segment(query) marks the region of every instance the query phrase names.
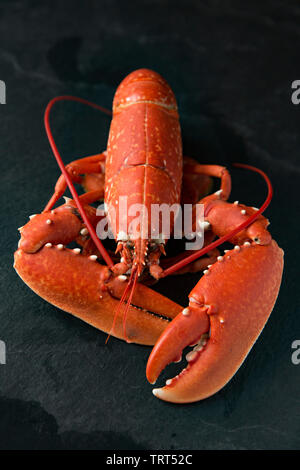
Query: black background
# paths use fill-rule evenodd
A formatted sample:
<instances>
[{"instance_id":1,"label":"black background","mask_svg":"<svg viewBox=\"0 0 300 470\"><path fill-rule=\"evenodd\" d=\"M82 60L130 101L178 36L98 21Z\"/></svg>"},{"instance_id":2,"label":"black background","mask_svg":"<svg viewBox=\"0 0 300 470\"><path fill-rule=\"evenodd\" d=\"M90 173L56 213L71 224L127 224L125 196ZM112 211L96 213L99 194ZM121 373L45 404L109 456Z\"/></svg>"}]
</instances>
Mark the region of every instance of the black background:
<instances>
[{"instance_id":1,"label":"black background","mask_svg":"<svg viewBox=\"0 0 300 470\"><path fill-rule=\"evenodd\" d=\"M0 338L7 344L7 365L0 365L0 448L57 449L300 449L299 384L300 367L291 363L292 342L299 337L299 280L297 271L299 232L299 191L300 107L291 103L291 82L300 78L300 7L298 1L121 1L27 1L8 0L0 2L0 78L7 84L7 104L0 107L1 189L1 298ZM113 339L105 346L106 335L51 306L31 292L18 277L12 267L18 236L17 228L25 223L29 214L40 212L48 199L59 172L49 147L43 126L43 112L48 101L54 96L67 93L83 97L110 108L117 84L131 71L141 67L149 67L161 73L171 84L179 103L185 153L203 162L226 164L236 161L254 164L266 171L274 184L274 198L266 214L271 221L272 235L285 250L286 262L283 283L276 306L266 327L247 360L233 379L221 392L202 402L184 406L169 404L155 399L145 378L145 366L150 349ZM55 137L66 162L105 150L110 120L102 114L74 103L61 103L54 109L52 120ZM237 199L249 205L259 206L265 198L266 188L259 175L232 168L233 188L231 200ZM162 280L157 289L184 305L188 302L187 295L200 275Z\"/></svg>"}]
</instances>

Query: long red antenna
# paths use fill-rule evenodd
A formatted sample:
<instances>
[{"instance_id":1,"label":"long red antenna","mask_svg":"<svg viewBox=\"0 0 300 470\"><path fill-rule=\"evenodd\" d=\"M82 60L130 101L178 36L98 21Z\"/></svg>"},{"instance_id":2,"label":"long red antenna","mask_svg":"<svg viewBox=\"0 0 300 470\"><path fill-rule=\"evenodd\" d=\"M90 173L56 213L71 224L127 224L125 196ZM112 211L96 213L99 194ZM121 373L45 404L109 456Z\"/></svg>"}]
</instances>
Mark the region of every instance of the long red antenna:
<instances>
[{"instance_id":1,"label":"long red antenna","mask_svg":"<svg viewBox=\"0 0 300 470\"><path fill-rule=\"evenodd\" d=\"M256 213L251 216L244 222L238 226L228 234L220 238L214 242L208 245L200 250L196 251L191 255L168 268L162 273L162 277L165 277L177 271L188 264L197 259L203 255L227 241L242 230L248 226L258 218L258 216L264 212L270 203L273 195L273 189L270 180L266 174L261 170L253 166L245 164L237 163L232 166L248 169L258 173L263 177L267 184L268 189L268 193L265 201L261 207Z\"/></svg>"},{"instance_id":2,"label":"long red antenna","mask_svg":"<svg viewBox=\"0 0 300 470\"><path fill-rule=\"evenodd\" d=\"M113 262L97 235L86 214L79 198L78 194L66 169L57 147L50 127L50 122L49 118L50 112L55 103L62 101L74 101L79 102L99 110L111 116L111 111L96 104L80 98L67 95L65 96L58 96L50 101L46 108L44 116L44 123L48 139L54 155L64 177L82 218L89 232L91 237L106 263L110 269L113 265Z\"/></svg>"},{"instance_id":3,"label":"long red antenna","mask_svg":"<svg viewBox=\"0 0 300 470\"><path fill-rule=\"evenodd\" d=\"M122 306L124 305L125 299L132 285L132 283L133 275L136 273L134 272L136 271L132 270L126 287L124 290L118 305L117 309L115 310L114 315L112 326L108 335L105 342L106 345L108 341L114 330L116 322L118 316Z\"/></svg>"}]
</instances>

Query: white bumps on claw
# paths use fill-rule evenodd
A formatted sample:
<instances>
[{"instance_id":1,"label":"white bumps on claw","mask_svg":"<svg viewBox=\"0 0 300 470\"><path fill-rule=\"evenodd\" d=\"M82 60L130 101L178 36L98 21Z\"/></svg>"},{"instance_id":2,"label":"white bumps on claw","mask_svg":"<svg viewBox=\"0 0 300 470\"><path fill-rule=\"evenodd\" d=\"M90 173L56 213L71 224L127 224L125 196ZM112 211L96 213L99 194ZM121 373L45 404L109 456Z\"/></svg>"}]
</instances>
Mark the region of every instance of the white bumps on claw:
<instances>
[{"instance_id":1,"label":"white bumps on claw","mask_svg":"<svg viewBox=\"0 0 300 470\"><path fill-rule=\"evenodd\" d=\"M211 225L210 222L206 221L202 221L199 223L200 227L201 228L205 231L210 229Z\"/></svg>"},{"instance_id":2,"label":"white bumps on claw","mask_svg":"<svg viewBox=\"0 0 300 470\"><path fill-rule=\"evenodd\" d=\"M46 243L45 246L46 247L50 248L51 246L52 248L52 243L48 242L50 243Z\"/></svg>"},{"instance_id":3,"label":"white bumps on claw","mask_svg":"<svg viewBox=\"0 0 300 470\"><path fill-rule=\"evenodd\" d=\"M186 356L186 358L187 362L191 362L193 360L197 357L197 353L196 351L193 351L189 352Z\"/></svg>"},{"instance_id":4,"label":"white bumps on claw","mask_svg":"<svg viewBox=\"0 0 300 470\"><path fill-rule=\"evenodd\" d=\"M235 251L240 251L240 246L238 245L237 244L234 248Z\"/></svg>"},{"instance_id":5,"label":"white bumps on claw","mask_svg":"<svg viewBox=\"0 0 300 470\"><path fill-rule=\"evenodd\" d=\"M81 251L81 249L79 248L74 248L73 251L75 254L79 254Z\"/></svg>"},{"instance_id":6,"label":"white bumps on claw","mask_svg":"<svg viewBox=\"0 0 300 470\"><path fill-rule=\"evenodd\" d=\"M58 250L62 250L64 247L64 245L62 244L58 244L57 247Z\"/></svg>"},{"instance_id":7,"label":"white bumps on claw","mask_svg":"<svg viewBox=\"0 0 300 470\"><path fill-rule=\"evenodd\" d=\"M119 275L118 278L120 281L126 281L127 280L127 276L125 275Z\"/></svg>"},{"instance_id":8,"label":"white bumps on claw","mask_svg":"<svg viewBox=\"0 0 300 470\"><path fill-rule=\"evenodd\" d=\"M218 256L217 258L218 262L222 262L223 260L223 256Z\"/></svg>"},{"instance_id":9,"label":"white bumps on claw","mask_svg":"<svg viewBox=\"0 0 300 470\"><path fill-rule=\"evenodd\" d=\"M244 209L242 209L241 212L242 215L245 215L246 214L246 210Z\"/></svg>"},{"instance_id":10,"label":"white bumps on claw","mask_svg":"<svg viewBox=\"0 0 300 470\"><path fill-rule=\"evenodd\" d=\"M215 195L220 196L222 194L223 190L221 189L217 191L216 190Z\"/></svg>"},{"instance_id":11,"label":"white bumps on claw","mask_svg":"<svg viewBox=\"0 0 300 470\"><path fill-rule=\"evenodd\" d=\"M97 256L95 255L90 255L89 258L90 260L95 261L97 260Z\"/></svg>"},{"instance_id":12,"label":"white bumps on claw","mask_svg":"<svg viewBox=\"0 0 300 470\"><path fill-rule=\"evenodd\" d=\"M190 311L189 308L185 308L184 310L183 308L182 314L185 316L189 316L190 315Z\"/></svg>"},{"instance_id":13,"label":"white bumps on claw","mask_svg":"<svg viewBox=\"0 0 300 470\"><path fill-rule=\"evenodd\" d=\"M86 228L84 228L80 230L80 234L84 236L88 234L88 229Z\"/></svg>"},{"instance_id":14,"label":"white bumps on claw","mask_svg":"<svg viewBox=\"0 0 300 470\"><path fill-rule=\"evenodd\" d=\"M37 214L32 214L34 215L30 215L29 218L30 220L34 218Z\"/></svg>"},{"instance_id":15,"label":"white bumps on claw","mask_svg":"<svg viewBox=\"0 0 300 470\"><path fill-rule=\"evenodd\" d=\"M52 223L51 219L47 219L46 222L47 225L50 225Z\"/></svg>"}]
</instances>

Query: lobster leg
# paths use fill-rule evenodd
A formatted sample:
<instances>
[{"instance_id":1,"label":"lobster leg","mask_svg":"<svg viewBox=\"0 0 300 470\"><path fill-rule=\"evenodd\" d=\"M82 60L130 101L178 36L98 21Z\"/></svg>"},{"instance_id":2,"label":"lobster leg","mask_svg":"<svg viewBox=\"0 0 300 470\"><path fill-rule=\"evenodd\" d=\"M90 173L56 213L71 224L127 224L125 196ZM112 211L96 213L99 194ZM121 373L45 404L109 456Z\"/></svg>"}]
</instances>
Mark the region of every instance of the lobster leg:
<instances>
[{"instance_id":1,"label":"lobster leg","mask_svg":"<svg viewBox=\"0 0 300 470\"><path fill-rule=\"evenodd\" d=\"M204 175L221 179L221 188L215 193L211 194L202 200L202 203L218 199L227 200L229 197L231 190L231 178L230 174L226 168L222 166L214 165L208 165L192 163L189 160L185 162L183 169L184 174L189 175Z\"/></svg>"},{"instance_id":2,"label":"lobster leg","mask_svg":"<svg viewBox=\"0 0 300 470\"><path fill-rule=\"evenodd\" d=\"M73 182L85 185L85 183L88 184L89 180L87 179L87 175L104 174L105 170L105 164L106 152L102 153L76 160L67 165L66 164L66 169ZM67 185L64 175L60 175L55 186L55 190L53 195L45 207L44 211L50 210L55 204L63 195L66 189ZM97 185L97 189L101 191L99 195L99 199L104 197L104 180L102 179L100 183L100 187ZM88 188L93 190L96 189L95 186ZM99 177L97 182L99 185Z\"/></svg>"},{"instance_id":3,"label":"lobster leg","mask_svg":"<svg viewBox=\"0 0 300 470\"><path fill-rule=\"evenodd\" d=\"M207 255L189 264L177 271L172 274L175 275L180 275L188 273L196 273L204 270L209 266L215 262L216 262L217 258L220 254L219 249L214 249L207 253ZM161 264L162 268L167 268L168 265L172 265L177 262L184 258L185 256L189 254L189 251L181 254L175 257L170 258L166 260L163 260Z\"/></svg>"},{"instance_id":4,"label":"lobster leg","mask_svg":"<svg viewBox=\"0 0 300 470\"><path fill-rule=\"evenodd\" d=\"M192 352L187 355L188 365L178 376L167 381L166 387L153 390L154 395L163 400L178 403L194 402L206 398L220 390L238 370L263 328L273 308L279 291L283 267L283 252L273 239L268 245L262 245L252 242L229 251L207 271L189 295L189 307L183 310L167 328L159 339L150 356L147 367L147 377L150 382L154 383L162 369L181 355L182 349L186 346L198 343Z\"/></svg>"},{"instance_id":5,"label":"lobster leg","mask_svg":"<svg viewBox=\"0 0 300 470\"><path fill-rule=\"evenodd\" d=\"M188 171L187 170L189 167L190 169L194 166L199 164L197 161L189 157L183 157L183 176L182 183L181 204L195 204L203 197L211 192L213 184L212 179L209 175Z\"/></svg>"}]
</instances>

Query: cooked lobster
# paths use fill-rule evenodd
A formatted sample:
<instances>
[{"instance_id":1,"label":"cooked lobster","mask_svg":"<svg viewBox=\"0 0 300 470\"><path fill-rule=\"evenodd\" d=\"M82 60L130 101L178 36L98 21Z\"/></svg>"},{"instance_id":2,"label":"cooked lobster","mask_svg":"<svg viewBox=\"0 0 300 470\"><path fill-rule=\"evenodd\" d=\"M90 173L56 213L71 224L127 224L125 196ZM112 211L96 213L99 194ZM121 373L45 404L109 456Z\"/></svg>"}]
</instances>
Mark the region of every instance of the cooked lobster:
<instances>
[{"instance_id":1,"label":"cooked lobster","mask_svg":"<svg viewBox=\"0 0 300 470\"><path fill-rule=\"evenodd\" d=\"M162 77L151 70L140 69L127 76L118 87L113 102L113 113L106 152L77 160L65 166L53 138L49 121L50 111L56 102L67 99L81 102L110 114L108 110L82 99L67 96L56 98L49 103L45 113L45 125L51 146L62 173L56 184L54 193L42 213L32 216L27 224L20 228L21 237L15 256L15 269L24 282L42 298L107 333L130 342L154 346L147 365L147 378L153 384L164 367L171 362L180 360L184 348L192 344L193 350L186 355L188 365L177 377L168 380L165 387L152 390L158 398L177 403L192 402L206 398L221 389L237 371L262 330L273 308L279 291L283 268L283 252L272 238L267 228L269 222L262 214L270 202L272 195L272 188L268 178L262 171L246 165L240 165L261 173L268 185L268 196L259 210L236 202L230 204L231 176L225 167L214 165L203 165L190 158L183 157L181 135L176 99L170 87ZM193 231L198 231L197 207L201 204L205 213L200 225L205 231L203 248L169 258L165 256L168 249L167 240L162 232L152 237L152 227L145 215L153 213L153 205L165 204L169 206L185 202L193 203ZM185 308L151 289L149 284L171 274L181 274L188 272L205 272L189 295L189 305ZM119 212L120 198L127 196L129 204L141 206L140 224L130 231L134 217L129 211ZM105 216L112 230L116 245L115 252L109 251L100 240ZM74 199L65 198L64 205L53 208L68 186ZM221 183L219 190L209 195L212 177L219 178ZM227 241L235 246L220 256L217 246ZM105 211L101 214L91 204L105 198ZM86 192L79 197L73 183L80 183ZM75 241L78 247L70 249L65 246ZM172 234L175 221L174 216L170 221Z\"/></svg>"}]
</instances>

